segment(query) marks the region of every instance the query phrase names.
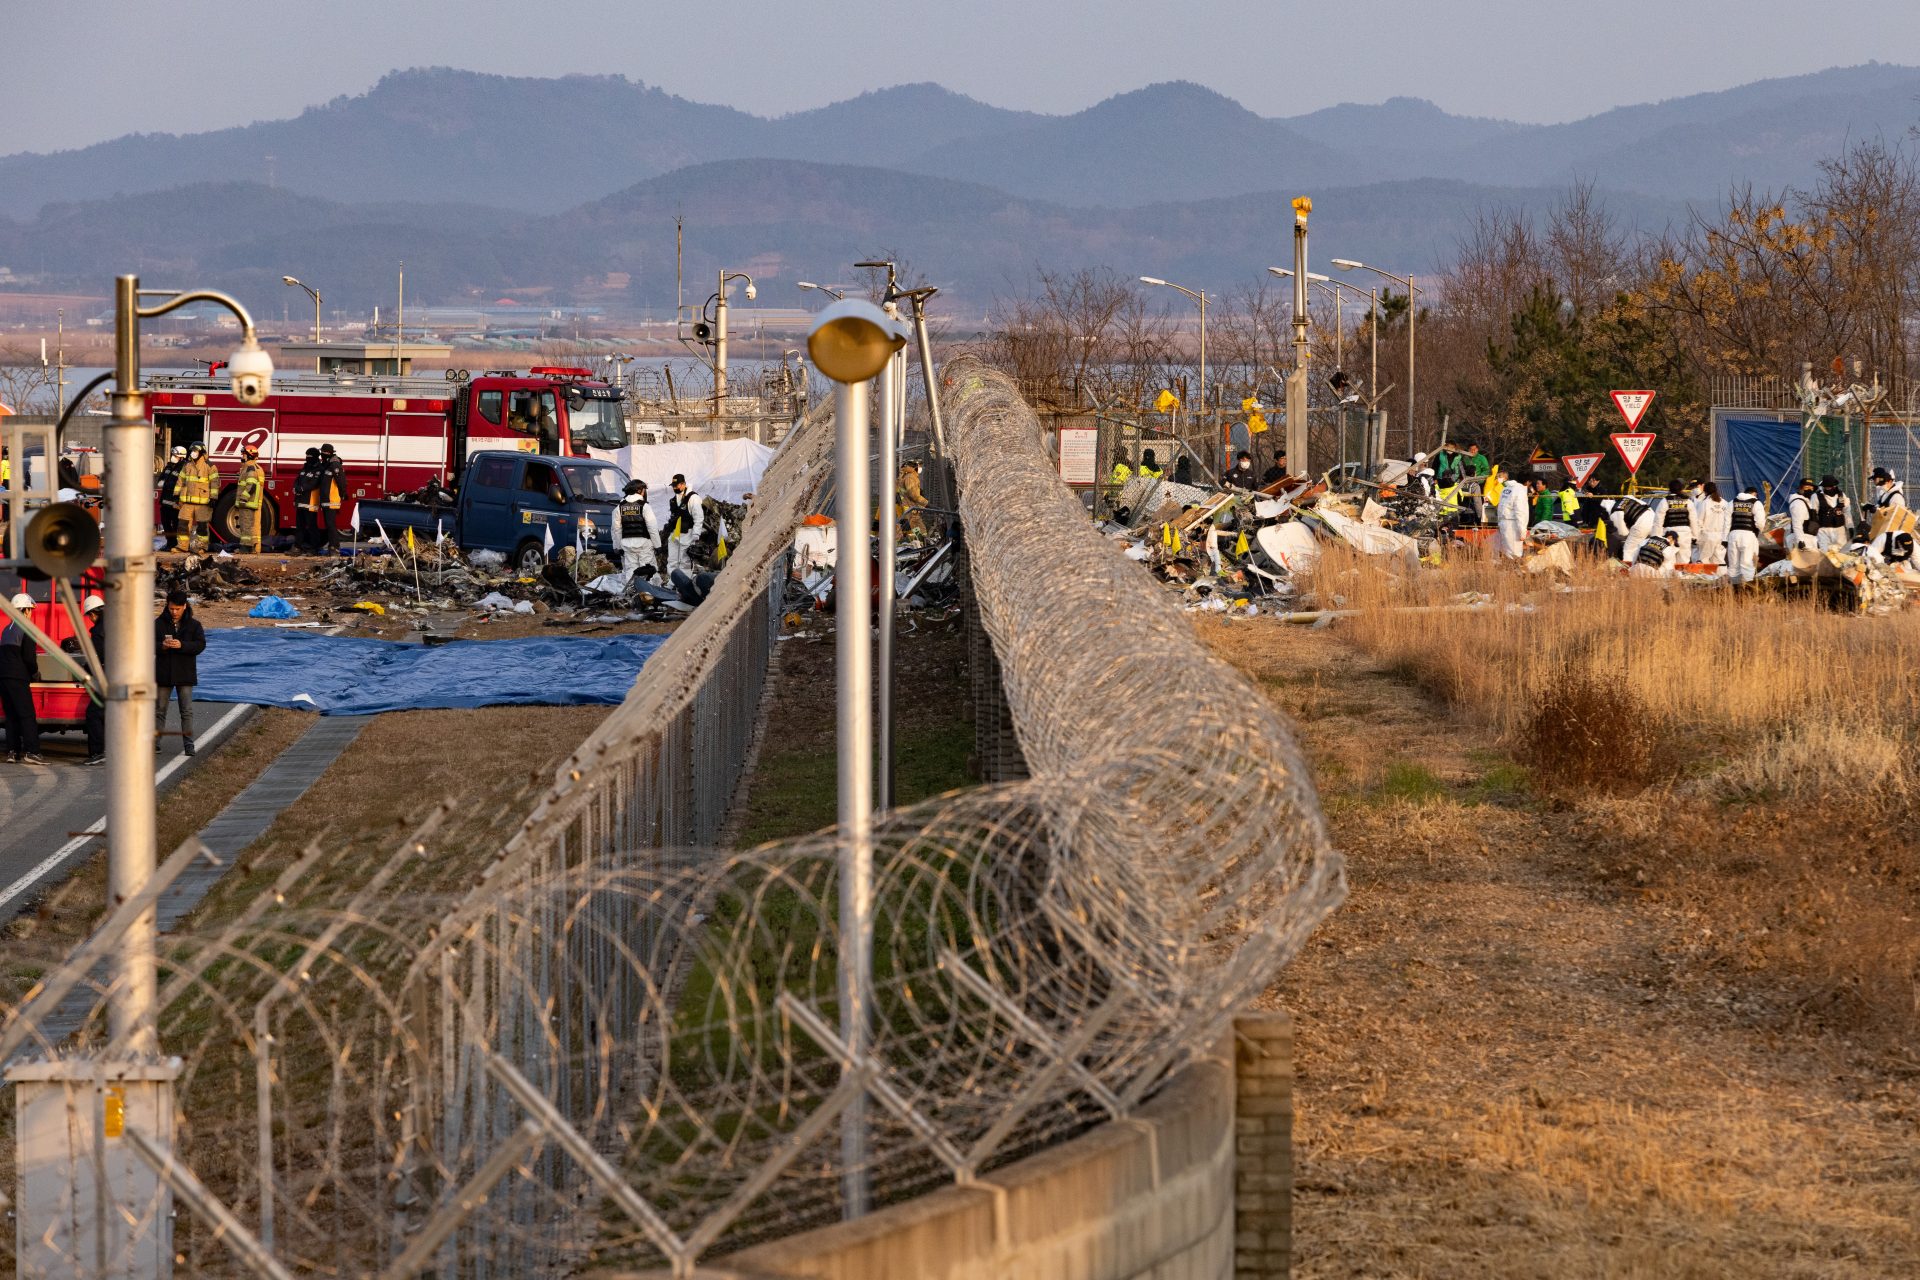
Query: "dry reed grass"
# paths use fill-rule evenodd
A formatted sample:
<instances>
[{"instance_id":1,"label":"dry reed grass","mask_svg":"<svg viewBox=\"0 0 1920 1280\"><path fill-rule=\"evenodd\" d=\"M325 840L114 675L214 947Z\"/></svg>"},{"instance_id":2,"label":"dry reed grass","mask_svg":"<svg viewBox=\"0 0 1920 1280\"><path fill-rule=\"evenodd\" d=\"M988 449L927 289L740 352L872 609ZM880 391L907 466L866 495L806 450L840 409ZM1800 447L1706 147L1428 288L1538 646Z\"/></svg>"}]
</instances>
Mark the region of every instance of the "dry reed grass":
<instances>
[{"instance_id":1,"label":"dry reed grass","mask_svg":"<svg viewBox=\"0 0 1920 1280\"><path fill-rule=\"evenodd\" d=\"M1484 561L1464 562L1406 577L1354 556L1324 556L1315 586L1344 598L1343 607L1363 611L1341 623L1343 634L1513 739L1535 704L1570 665L1645 705L1667 732L1701 740L1735 742L1814 718L1850 729L1873 725L1911 743L1913 709L1920 704L1920 613L1867 619L1840 615L1803 600L1790 601L1654 580L1626 578L1588 563L1566 582L1524 575ZM1395 606L1454 604L1467 592L1484 596L1489 604L1471 611L1408 612Z\"/></svg>"},{"instance_id":2,"label":"dry reed grass","mask_svg":"<svg viewBox=\"0 0 1920 1280\"><path fill-rule=\"evenodd\" d=\"M1661 778L1636 791L1537 795L1537 771L1517 767L1477 710L1454 705L1351 647L1349 620L1323 631L1196 615L1196 630L1292 715L1352 877L1353 894L1268 995L1296 1016L1296 1277L1324 1279L1526 1280L1547 1275L1669 1280L1754 1276L1858 1280L1920 1274L1920 1163L1913 1140L1913 1061L1897 1035L1825 1034L1828 1027L1871 1028L1898 1004L1900 916L1916 914L1897 886L1901 853L1889 836L1900 806L1850 810L1684 794Z\"/></svg>"},{"instance_id":3,"label":"dry reed grass","mask_svg":"<svg viewBox=\"0 0 1920 1280\"><path fill-rule=\"evenodd\" d=\"M1784 1013L1896 1047L1920 1029L1920 794L1914 761L1920 742L1920 612L1866 618L1834 613L1815 604L1619 575L1587 563L1567 582L1519 574L1504 566L1472 561L1406 577L1351 555L1323 558L1316 587L1359 615L1340 621L1343 637L1486 727L1531 768L1535 788L1570 810L1579 836L1573 847L1596 874L1656 894L1705 921L1704 942L1690 959L1773 981L1788 994ZM1485 601L1474 610L1436 608L1469 599Z\"/></svg>"}]
</instances>

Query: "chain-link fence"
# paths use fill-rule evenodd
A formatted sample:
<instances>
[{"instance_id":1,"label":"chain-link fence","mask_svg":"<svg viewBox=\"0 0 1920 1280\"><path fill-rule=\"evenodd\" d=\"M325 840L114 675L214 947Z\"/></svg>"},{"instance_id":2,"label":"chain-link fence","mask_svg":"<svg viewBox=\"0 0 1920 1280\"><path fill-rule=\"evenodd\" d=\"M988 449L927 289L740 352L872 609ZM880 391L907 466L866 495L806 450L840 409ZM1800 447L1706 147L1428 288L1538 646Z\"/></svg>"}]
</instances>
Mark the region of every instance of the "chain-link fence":
<instances>
[{"instance_id":1,"label":"chain-link fence","mask_svg":"<svg viewBox=\"0 0 1920 1280\"><path fill-rule=\"evenodd\" d=\"M838 1033L838 844L830 832L735 855L710 848L738 784L770 647L786 547L826 475L831 423L817 412L793 432L766 476L756 514L715 592L651 660L634 692L579 750L467 892L447 894L432 869L477 851L438 843L445 812L430 813L368 876L324 891L329 851L313 848L233 919L165 940L161 1041L179 1055L172 1157L124 1112L125 1141L185 1207L169 1247L191 1273L518 1276L664 1263L685 1274L698 1259L839 1217L850 1174L882 1203L982 1171L1137 1106L1163 1078L1206 1050L1340 899L1345 886L1290 730L1241 677L1198 644L1174 603L1096 533L1055 475L1033 416L1002 376L966 360L948 371L951 447L979 627L989 640L1028 777L883 814L875 834L872 1036L856 1054ZM68 984L84 993L75 1041L120 1057L104 1040L92 951L51 973L33 1006L9 1021L0 1057L55 1050L46 1014ZM165 1204L155 1196L47 1229L39 1244L53 1271L86 1275ZM858 1100L867 1119L866 1164L849 1169L835 1131Z\"/></svg>"}]
</instances>

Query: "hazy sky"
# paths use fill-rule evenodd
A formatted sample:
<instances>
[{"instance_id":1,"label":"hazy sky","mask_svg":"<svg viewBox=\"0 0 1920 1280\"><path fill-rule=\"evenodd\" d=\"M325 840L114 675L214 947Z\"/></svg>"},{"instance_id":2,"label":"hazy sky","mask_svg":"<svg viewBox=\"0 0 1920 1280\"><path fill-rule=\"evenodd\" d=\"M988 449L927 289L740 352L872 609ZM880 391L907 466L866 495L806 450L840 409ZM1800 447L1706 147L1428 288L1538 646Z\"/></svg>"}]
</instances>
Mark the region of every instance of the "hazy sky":
<instances>
[{"instance_id":1,"label":"hazy sky","mask_svg":"<svg viewBox=\"0 0 1920 1280\"><path fill-rule=\"evenodd\" d=\"M134 131L189 132L285 116L342 94L361 93L390 69L433 64L512 74L618 73L688 97L770 115L824 104L871 88L929 79L999 106L1070 113L1117 92L1172 78L1199 81L1270 117L1402 94L1429 98L1451 112L1537 122L1566 121L1613 107L1867 61L1920 64L1920 3L1906 0L1494 0L1187 0L987 0L879 5L840 0L325 0L0 0L0 28L9 54L0 73L0 153L73 147Z\"/></svg>"}]
</instances>

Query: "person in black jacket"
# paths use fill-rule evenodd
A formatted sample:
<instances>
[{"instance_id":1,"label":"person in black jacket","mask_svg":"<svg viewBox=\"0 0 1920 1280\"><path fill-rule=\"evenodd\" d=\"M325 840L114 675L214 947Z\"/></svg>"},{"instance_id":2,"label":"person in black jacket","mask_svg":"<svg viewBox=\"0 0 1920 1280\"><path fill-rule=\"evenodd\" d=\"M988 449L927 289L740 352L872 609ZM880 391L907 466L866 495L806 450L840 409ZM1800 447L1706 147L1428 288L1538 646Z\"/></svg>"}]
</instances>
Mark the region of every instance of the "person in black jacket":
<instances>
[{"instance_id":1,"label":"person in black jacket","mask_svg":"<svg viewBox=\"0 0 1920 1280\"><path fill-rule=\"evenodd\" d=\"M205 649L205 635L203 626L193 615L187 592L177 588L168 595L166 605L155 621L155 681L158 692L156 730L164 732L169 696L177 698L184 754L194 755L192 704L192 688L197 682L197 656ZM161 748L156 737L156 752Z\"/></svg>"},{"instance_id":2,"label":"person in black jacket","mask_svg":"<svg viewBox=\"0 0 1920 1280\"><path fill-rule=\"evenodd\" d=\"M321 455L318 447L308 447L304 463L295 477L293 491L296 518L295 549L298 554L313 554L319 546L318 515L311 497L317 491L322 477Z\"/></svg>"},{"instance_id":3,"label":"person in black jacket","mask_svg":"<svg viewBox=\"0 0 1920 1280\"><path fill-rule=\"evenodd\" d=\"M178 495L179 474L187 460L185 447L176 445L172 450L168 461L158 475L157 481L158 497L161 514L161 531L166 539L168 548L173 545L178 530L180 506Z\"/></svg>"},{"instance_id":4,"label":"person in black jacket","mask_svg":"<svg viewBox=\"0 0 1920 1280\"><path fill-rule=\"evenodd\" d=\"M13 764L42 765L44 761L39 754L38 723L32 700L31 684L37 670L37 646L25 630L10 619L0 631L0 714L4 714L8 757ZM33 609L35 602L22 592L11 599L13 607L23 613Z\"/></svg>"}]
</instances>

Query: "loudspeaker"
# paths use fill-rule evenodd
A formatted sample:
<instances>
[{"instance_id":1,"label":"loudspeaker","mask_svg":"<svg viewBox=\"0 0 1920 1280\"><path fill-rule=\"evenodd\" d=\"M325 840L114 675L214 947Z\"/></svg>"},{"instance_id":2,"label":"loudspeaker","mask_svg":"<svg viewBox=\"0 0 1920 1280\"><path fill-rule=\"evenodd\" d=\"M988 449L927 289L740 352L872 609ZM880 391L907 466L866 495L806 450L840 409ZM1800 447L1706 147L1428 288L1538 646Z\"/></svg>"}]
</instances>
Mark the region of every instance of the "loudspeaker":
<instances>
[{"instance_id":1,"label":"loudspeaker","mask_svg":"<svg viewBox=\"0 0 1920 1280\"><path fill-rule=\"evenodd\" d=\"M88 511L74 503L58 503L40 509L30 519L25 532L25 552L40 574L50 578L70 578L76 576L94 563L101 549L100 527Z\"/></svg>"},{"instance_id":2,"label":"loudspeaker","mask_svg":"<svg viewBox=\"0 0 1920 1280\"><path fill-rule=\"evenodd\" d=\"M701 342L709 342L713 336L713 327L703 321L696 321L692 326L692 334L695 340Z\"/></svg>"}]
</instances>

